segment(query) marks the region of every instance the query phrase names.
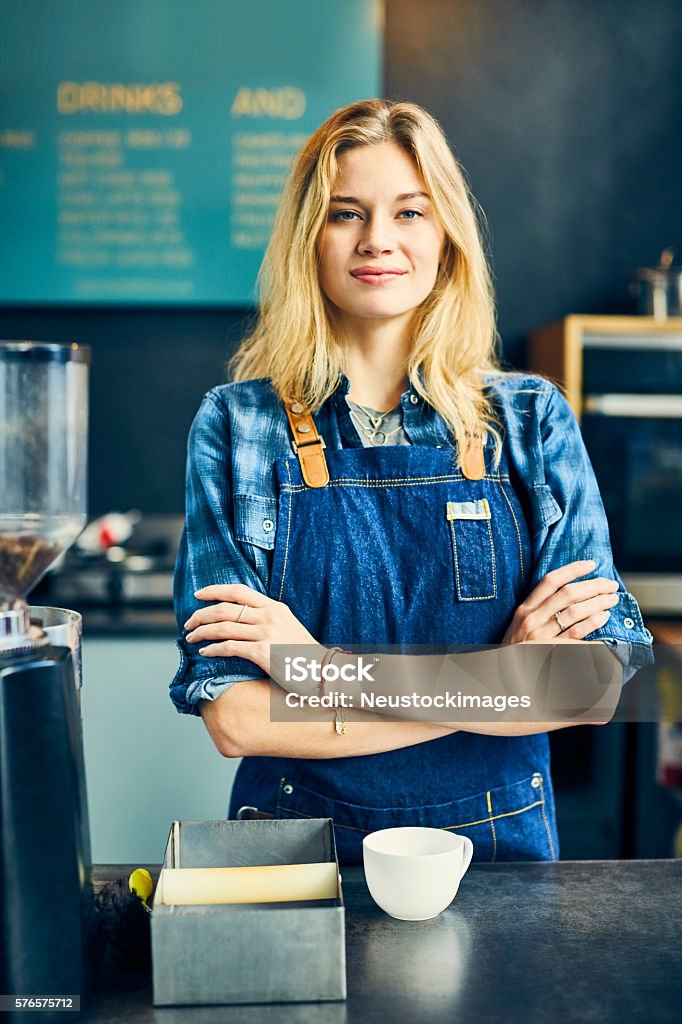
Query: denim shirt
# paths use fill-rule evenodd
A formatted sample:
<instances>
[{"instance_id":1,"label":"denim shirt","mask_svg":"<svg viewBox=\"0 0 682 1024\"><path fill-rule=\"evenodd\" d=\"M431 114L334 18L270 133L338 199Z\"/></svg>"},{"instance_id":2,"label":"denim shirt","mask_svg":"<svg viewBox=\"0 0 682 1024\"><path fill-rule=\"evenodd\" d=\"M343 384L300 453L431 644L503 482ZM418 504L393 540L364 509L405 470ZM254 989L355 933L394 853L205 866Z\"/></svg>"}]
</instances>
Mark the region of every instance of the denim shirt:
<instances>
[{"instance_id":1,"label":"denim shirt","mask_svg":"<svg viewBox=\"0 0 682 1024\"><path fill-rule=\"evenodd\" d=\"M243 658L203 658L184 638L183 624L202 603L193 596L195 591L210 584L240 582L268 595L277 522L278 501L273 471L274 460L292 455L289 424L280 399L268 377L218 386L205 395L189 434L186 482L186 520L176 562L174 598L179 631L180 666L169 688L178 712L198 714L197 701L215 699L237 681L267 677L259 667ZM638 605L624 585L613 564L607 520L594 475L574 413L557 387L542 377L515 373L486 377L487 393L503 426L510 467L527 517L534 548L533 572L528 587L529 593L549 571L579 559L594 559L596 566L590 576L604 576L619 581L618 603L611 608L609 621L584 639L607 641L624 666L624 681L653 660L651 635L644 625ZM335 391L313 417L328 450L362 446L345 399L351 383L342 373ZM404 430L412 443L437 447L452 446L452 438L441 416L411 388L401 396Z\"/></svg>"}]
</instances>

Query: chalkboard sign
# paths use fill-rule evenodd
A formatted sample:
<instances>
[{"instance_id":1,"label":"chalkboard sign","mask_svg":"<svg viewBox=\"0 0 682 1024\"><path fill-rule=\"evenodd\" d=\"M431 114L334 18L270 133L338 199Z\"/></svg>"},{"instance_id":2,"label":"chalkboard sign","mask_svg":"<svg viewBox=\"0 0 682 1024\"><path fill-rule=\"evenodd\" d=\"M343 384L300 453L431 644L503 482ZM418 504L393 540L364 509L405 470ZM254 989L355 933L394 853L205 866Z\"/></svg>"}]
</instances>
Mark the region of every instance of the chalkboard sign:
<instances>
[{"instance_id":1,"label":"chalkboard sign","mask_svg":"<svg viewBox=\"0 0 682 1024\"><path fill-rule=\"evenodd\" d=\"M313 130L338 106L381 93L381 3L377 0L248 0L117 0L108 4L91 0L6 0L0 9L0 303L252 304L256 277L283 182L293 155Z\"/></svg>"}]
</instances>

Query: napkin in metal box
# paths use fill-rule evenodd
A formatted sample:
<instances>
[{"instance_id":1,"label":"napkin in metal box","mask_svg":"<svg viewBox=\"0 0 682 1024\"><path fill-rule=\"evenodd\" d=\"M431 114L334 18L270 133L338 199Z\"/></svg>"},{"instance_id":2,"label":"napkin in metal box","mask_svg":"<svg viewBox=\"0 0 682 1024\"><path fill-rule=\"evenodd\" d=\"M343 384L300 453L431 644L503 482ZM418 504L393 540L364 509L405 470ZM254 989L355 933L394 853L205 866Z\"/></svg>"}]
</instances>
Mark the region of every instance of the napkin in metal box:
<instances>
[{"instance_id":1,"label":"napkin in metal box","mask_svg":"<svg viewBox=\"0 0 682 1024\"><path fill-rule=\"evenodd\" d=\"M340 875L337 899L272 903L170 906L160 901L158 887L152 917L154 1005L197 1005L341 1000L346 998L345 939L345 912ZM275 820L174 822L169 836L163 868L210 868L333 862L338 867L332 819Z\"/></svg>"}]
</instances>

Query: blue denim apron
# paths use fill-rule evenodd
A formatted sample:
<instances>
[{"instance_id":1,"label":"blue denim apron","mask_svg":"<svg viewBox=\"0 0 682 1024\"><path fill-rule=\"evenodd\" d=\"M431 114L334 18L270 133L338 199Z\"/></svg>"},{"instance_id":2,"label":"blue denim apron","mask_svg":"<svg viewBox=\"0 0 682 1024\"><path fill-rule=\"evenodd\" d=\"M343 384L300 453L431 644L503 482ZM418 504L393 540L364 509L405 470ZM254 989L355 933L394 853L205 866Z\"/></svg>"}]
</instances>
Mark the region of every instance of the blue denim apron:
<instances>
[{"instance_id":1,"label":"blue denim apron","mask_svg":"<svg viewBox=\"0 0 682 1024\"><path fill-rule=\"evenodd\" d=\"M524 599L531 568L531 544L521 505L510 482L505 455L497 470L492 469L492 440L485 449L486 476L478 481L467 480L455 466L454 448L417 445L326 450L330 484L319 489L306 486L296 457L277 459L274 466L278 489L278 520L269 597L285 602L316 639L325 645L374 644L483 644L500 642L518 604ZM407 825L438 827L470 836L476 861L557 859L558 847L547 734L498 738L457 731L435 740L375 755L318 759L247 757L242 761L233 785L230 818L245 804L282 818L332 817L340 862L361 864L363 836L378 829ZM334 715L330 712L330 742L342 752L344 738L332 734Z\"/></svg>"}]
</instances>

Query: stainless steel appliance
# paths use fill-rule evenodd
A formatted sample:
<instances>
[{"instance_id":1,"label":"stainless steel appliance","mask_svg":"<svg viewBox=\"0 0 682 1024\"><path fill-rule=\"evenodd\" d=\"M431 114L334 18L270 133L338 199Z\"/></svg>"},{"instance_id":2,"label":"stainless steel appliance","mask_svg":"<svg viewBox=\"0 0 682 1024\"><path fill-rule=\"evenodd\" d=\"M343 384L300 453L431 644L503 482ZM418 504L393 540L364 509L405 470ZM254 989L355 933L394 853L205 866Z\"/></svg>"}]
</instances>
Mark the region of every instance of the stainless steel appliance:
<instances>
[{"instance_id":1,"label":"stainless steel appliance","mask_svg":"<svg viewBox=\"0 0 682 1024\"><path fill-rule=\"evenodd\" d=\"M82 996L85 985L85 931L90 891L90 850L80 715L71 648L51 644L48 636L31 617L25 600L32 588L81 531L86 519L86 466L88 350L76 346L23 342L0 342L0 932L2 940L0 991L7 994ZM69 1019L68 1011L59 1010L59 1020ZM40 1010L42 1019L51 1019L49 1011Z\"/></svg>"},{"instance_id":2,"label":"stainless steel appliance","mask_svg":"<svg viewBox=\"0 0 682 1024\"><path fill-rule=\"evenodd\" d=\"M173 574L175 559L184 523L184 516L172 514L138 515L134 517L129 536L125 540L110 546L86 549L77 544L68 552L41 587L44 599L53 604L65 605L83 612L88 623L97 610L105 610L113 614L128 611L154 610L167 611L172 619Z\"/></svg>"},{"instance_id":3,"label":"stainless steel appliance","mask_svg":"<svg viewBox=\"0 0 682 1024\"><path fill-rule=\"evenodd\" d=\"M641 267L636 270L629 289L637 299L637 309L639 313L651 316L659 322L669 317L678 317L682 315L682 267L674 265L675 253L673 249L666 249L661 254L659 267Z\"/></svg>"},{"instance_id":4,"label":"stainless steel appliance","mask_svg":"<svg viewBox=\"0 0 682 1024\"><path fill-rule=\"evenodd\" d=\"M649 317L568 316L562 323L535 333L531 339L530 367L551 377L565 388L567 397L580 420L582 433L595 471L609 522L615 564L645 614L680 615L682 604L682 318L673 318L661 323Z\"/></svg>"}]
</instances>

